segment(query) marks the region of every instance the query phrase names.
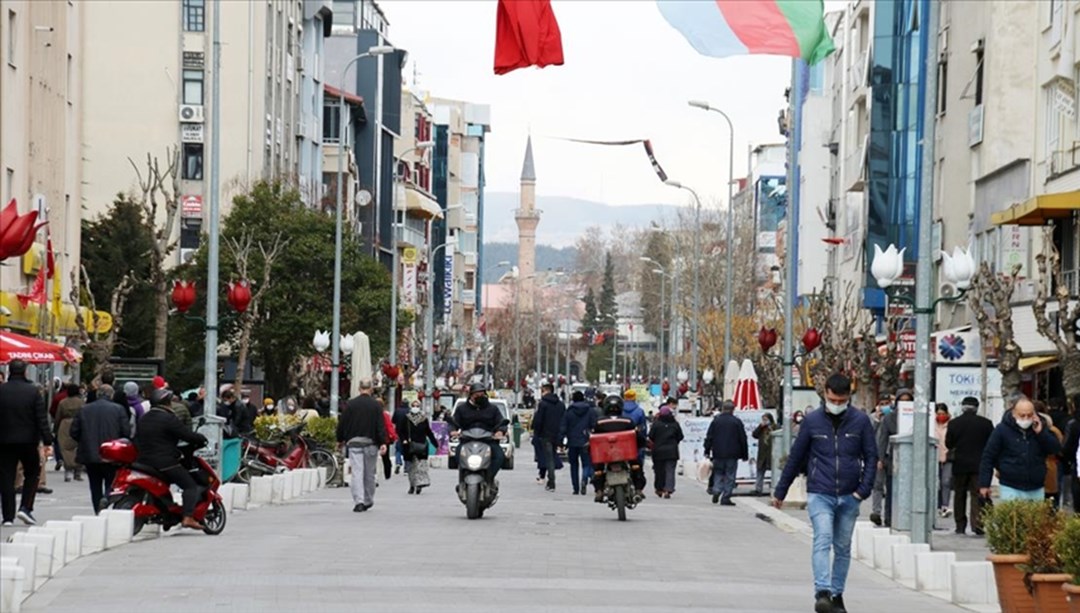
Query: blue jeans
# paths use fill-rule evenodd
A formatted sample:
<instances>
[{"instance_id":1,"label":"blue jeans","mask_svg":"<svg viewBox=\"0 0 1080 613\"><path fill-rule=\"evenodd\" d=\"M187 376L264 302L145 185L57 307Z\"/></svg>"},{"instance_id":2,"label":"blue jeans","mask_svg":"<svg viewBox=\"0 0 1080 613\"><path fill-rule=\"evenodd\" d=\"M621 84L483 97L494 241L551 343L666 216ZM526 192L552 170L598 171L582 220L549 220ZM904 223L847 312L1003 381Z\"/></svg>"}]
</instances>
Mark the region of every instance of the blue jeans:
<instances>
[{"instance_id":1,"label":"blue jeans","mask_svg":"<svg viewBox=\"0 0 1080 613\"><path fill-rule=\"evenodd\" d=\"M1045 488L1040 488L1033 490L1021 490L1003 485L999 485L1000 491L1000 498L1002 501L1015 500L1026 500L1043 501L1045 498Z\"/></svg>"},{"instance_id":2,"label":"blue jeans","mask_svg":"<svg viewBox=\"0 0 1080 613\"><path fill-rule=\"evenodd\" d=\"M580 492L583 488L582 483L588 483L592 476L592 469L590 453L587 446L569 446L567 450L572 487L574 492Z\"/></svg>"},{"instance_id":3,"label":"blue jeans","mask_svg":"<svg viewBox=\"0 0 1080 613\"><path fill-rule=\"evenodd\" d=\"M716 495L719 494L722 498L726 500L730 498L736 486L736 476L738 463L738 459L712 459L713 467L712 477L709 489L709 493Z\"/></svg>"},{"instance_id":4,"label":"blue jeans","mask_svg":"<svg viewBox=\"0 0 1080 613\"><path fill-rule=\"evenodd\" d=\"M828 592L835 596L843 594L851 560L851 545L854 526L859 513L860 502L851 495L836 496L816 493L808 493L808 503L807 507L813 530L812 563L815 592ZM833 555L830 565L830 551Z\"/></svg>"}]
</instances>

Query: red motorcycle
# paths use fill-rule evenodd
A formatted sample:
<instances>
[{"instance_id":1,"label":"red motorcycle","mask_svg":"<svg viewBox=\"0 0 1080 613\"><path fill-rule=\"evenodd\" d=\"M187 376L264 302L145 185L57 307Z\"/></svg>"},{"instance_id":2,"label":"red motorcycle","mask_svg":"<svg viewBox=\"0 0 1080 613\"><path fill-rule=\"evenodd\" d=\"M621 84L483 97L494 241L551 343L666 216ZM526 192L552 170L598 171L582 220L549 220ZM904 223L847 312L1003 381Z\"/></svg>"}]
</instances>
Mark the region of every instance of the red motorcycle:
<instances>
[{"instance_id":1,"label":"red motorcycle","mask_svg":"<svg viewBox=\"0 0 1080 613\"><path fill-rule=\"evenodd\" d=\"M102 460L119 466L113 481L111 491L108 496L108 508L134 511L134 534L138 534L146 524L160 524L166 531L181 522L183 518L182 507L175 502L168 480L155 469L137 462L137 451L133 443L125 438L103 443L99 449ZM219 535L226 525L226 512L218 491L220 480L211 466L202 458L195 455L195 447L183 447L184 458L182 465L187 468L204 491L196 507L193 518L204 526L204 532L209 535Z\"/></svg>"},{"instance_id":2,"label":"red motorcycle","mask_svg":"<svg viewBox=\"0 0 1080 613\"><path fill-rule=\"evenodd\" d=\"M312 443L308 438L300 434L305 425L300 424L284 431L284 437L278 441L268 441L250 437L243 437L241 460L236 479L247 484L252 476L263 476L301 468L326 466L328 469L327 480L330 481L336 473L338 466L337 460L330 451Z\"/></svg>"}]
</instances>

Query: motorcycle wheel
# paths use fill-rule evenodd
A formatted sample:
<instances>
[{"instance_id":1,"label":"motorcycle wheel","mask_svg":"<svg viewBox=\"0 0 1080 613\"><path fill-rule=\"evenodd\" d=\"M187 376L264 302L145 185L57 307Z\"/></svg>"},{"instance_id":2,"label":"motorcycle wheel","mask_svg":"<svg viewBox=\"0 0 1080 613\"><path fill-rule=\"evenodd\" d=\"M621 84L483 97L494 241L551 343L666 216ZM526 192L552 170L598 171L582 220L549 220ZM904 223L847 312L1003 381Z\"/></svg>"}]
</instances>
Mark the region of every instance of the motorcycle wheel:
<instances>
[{"instance_id":1,"label":"motorcycle wheel","mask_svg":"<svg viewBox=\"0 0 1080 613\"><path fill-rule=\"evenodd\" d=\"M313 449L309 454L309 466L316 468L323 467L327 467L326 483L332 483L339 469L337 460L332 453L323 449Z\"/></svg>"},{"instance_id":2,"label":"motorcycle wheel","mask_svg":"<svg viewBox=\"0 0 1080 613\"><path fill-rule=\"evenodd\" d=\"M133 510L135 506L141 502L140 498L131 494L125 494L114 503L111 508L118 510ZM133 536L139 533L146 523L146 519L135 516L133 526Z\"/></svg>"},{"instance_id":3,"label":"motorcycle wheel","mask_svg":"<svg viewBox=\"0 0 1080 613\"><path fill-rule=\"evenodd\" d=\"M619 521L626 521L626 491L625 487L619 486L616 487L614 492L615 496L615 502Z\"/></svg>"},{"instance_id":4,"label":"motorcycle wheel","mask_svg":"<svg viewBox=\"0 0 1080 613\"><path fill-rule=\"evenodd\" d=\"M218 535L224 530L226 523L226 512L223 505L216 500L211 503L204 516L202 522L204 529L204 533L208 535Z\"/></svg>"},{"instance_id":5,"label":"motorcycle wheel","mask_svg":"<svg viewBox=\"0 0 1080 613\"><path fill-rule=\"evenodd\" d=\"M480 499L479 484L467 484L466 501L467 518L471 520L480 518L482 515L482 510L480 507Z\"/></svg>"}]
</instances>

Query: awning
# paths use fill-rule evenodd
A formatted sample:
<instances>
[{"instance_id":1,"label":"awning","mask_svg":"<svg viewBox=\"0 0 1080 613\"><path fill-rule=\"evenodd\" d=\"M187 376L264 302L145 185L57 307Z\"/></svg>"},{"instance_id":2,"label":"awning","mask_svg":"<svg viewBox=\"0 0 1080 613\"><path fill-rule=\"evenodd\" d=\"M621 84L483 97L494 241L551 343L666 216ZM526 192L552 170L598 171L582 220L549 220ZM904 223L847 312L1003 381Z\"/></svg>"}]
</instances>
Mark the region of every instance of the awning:
<instances>
[{"instance_id":1,"label":"awning","mask_svg":"<svg viewBox=\"0 0 1080 613\"><path fill-rule=\"evenodd\" d=\"M56 334L63 336L78 335L80 331L76 323L76 308L67 302L61 304L59 321L52 322L49 304L44 308L31 303L24 307L18 300L15 292L2 291L0 295L0 305L6 308L9 314L0 314L0 328L9 328L26 331L32 334L37 334L43 326L47 328L53 324L57 325ZM112 318L110 313L103 311L96 311L96 316L88 307L80 307L84 322L90 332L101 334L107 333L112 327Z\"/></svg>"},{"instance_id":2,"label":"awning","mask_svg":"<svg viewBox=\"0 0 1080 613\"><path fill-rule=\"evenodd\" d=\"M1055 357L1059 354L1056 345L1051 341L1038 332L1037 324L1031 304L1013 304L1012 309L1012 318L1015 341L1023 351L1023 355L1028 358L1037 357ZM1046 306L1047 316L1053 321L1059 306L1056 300L1048 301ZM1075 305L1076 301L1071 301L1069 305L1070 310Z\"/></svg>"},{"instance_id":3,"label":"awning","mask_svg":"<svg viewBox=\"0 0 1080 613\"><path fill-rule=\"evenodd\" d=\"M405 189L406 199L406 211L422 217L429 218L441 217L442 210L438 202L426 195L410 186Z\"/></svg>"},{"instance_id":4,"label":"awning","mask_svg":"<svg viewBox=\"0 0 1080 613\"><path fill-rule=\"evenodd\" d=\"M81 354L75 349L51 343L38 339L8 332L0 332L0 363L7 363L13 360L22 360L29 363L76 362L81 361Z\"/></svg>"},{"instance_id":5,"label":"awning","mask_svg":"<svg viewBox=\"0 0 1080 613\"><path fill-rule=\"evenodd\" d=\"M1036 196L1020 203L1015 204L1008 209L993 214L991 220L994 225L1015 225L1038 226L1046 225L1049 220L1062 218L1070 216L1074 212L1080 210L1080 190Z\"/></svg>"},{"instance_id":6,"label":"awning","mask_svg":"<svg viewBox=\"0 0 1080 613\"><path fill-rule=\"evenodd\" d=\"M1034 370L1042 370L1056 363L1058 358L1057 356L1038 356L1036 357L1027 357L1019 359L1019 367L1022 372L1026 372Z\"/></svg>"}]
</instances>

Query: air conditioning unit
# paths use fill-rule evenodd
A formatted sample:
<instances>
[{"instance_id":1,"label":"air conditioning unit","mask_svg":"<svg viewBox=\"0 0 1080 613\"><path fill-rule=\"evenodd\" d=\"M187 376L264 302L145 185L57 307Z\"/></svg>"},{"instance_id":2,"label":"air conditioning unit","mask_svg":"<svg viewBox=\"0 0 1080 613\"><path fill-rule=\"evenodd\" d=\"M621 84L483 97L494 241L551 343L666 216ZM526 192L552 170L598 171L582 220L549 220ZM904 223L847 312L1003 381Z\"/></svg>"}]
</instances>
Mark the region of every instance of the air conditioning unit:
<instances>
[{"instance_id":1,"label":"air conditioning unit","mask_svg":"<svg viewBox=\"0 0 1080 613\"><path fill-rule=\"evenodd\" d=\"M179 257L181 265L188 264L193 262L198 250L193 248L189 248L185 249L183 248L179 250Z\"/></svg>"},{"instance_id":2,"label":"air conditioning unit","mask_svg":"<svg viewBox=\"0 0 1080 613\"><path fill-rule=\"evenodd\" d=\"M1017 282L1012 298L1012 302L1030 302L1035 300L1037 292L1037 287L1035 281L1027 279L1024 279Z\"/></svg>"},{"instance_id":3,"label":"air conditioning unit","mask_svg":"<svg viewBox=\"0 0 1080 613\"><path fill-rule=\"evenodd\" d=\"M200 105L181 105L179 109L179 121L186 123L204 123L204 107Z\"/></svg>"}]
</instances>

